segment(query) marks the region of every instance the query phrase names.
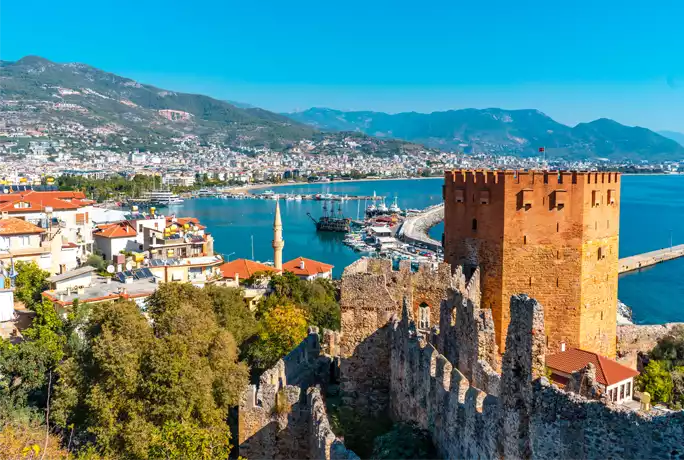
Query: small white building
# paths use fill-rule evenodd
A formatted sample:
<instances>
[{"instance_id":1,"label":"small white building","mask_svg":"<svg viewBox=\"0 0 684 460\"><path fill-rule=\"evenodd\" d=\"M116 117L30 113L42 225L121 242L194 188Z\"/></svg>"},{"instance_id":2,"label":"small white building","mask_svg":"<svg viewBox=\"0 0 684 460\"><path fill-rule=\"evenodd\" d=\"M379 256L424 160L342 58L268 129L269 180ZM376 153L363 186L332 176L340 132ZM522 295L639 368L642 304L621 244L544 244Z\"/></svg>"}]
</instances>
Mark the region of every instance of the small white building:
<instances>
[{"instance_id":1,"label":"small white building","mask_svg":"<svg viewBox=\"0 0 684 460\"><path fill-rule=\"evenodd\" d=\"M560 352L546 356L546 366L551 372L551 380L562 386L566 385L572 374L586 367L589 363L593 364L596 370L596 380L612 402L621 403L631 401L634 393L634 378L640 373L611 359L595 353L575 348L566 347L562 343Z\"/></svg>"},{"instance_id":2,"label":"small white building","mask_svg":"<svg viewBox=\"0 0 684 460\"><path fill-rule=\"evenodd\" d=\"M50 284L52 289L58 291L69 289L75 290L90 287L92 283L94 268L89 266L78 268L59 275L53 275L47 280Z\"/></svg>"},{"instance_id":3,"label":"small white building","mask_svg":"<svg viewBox=\"0 0 684 460\"><path fill-rule=\"evenodd\" d=\"M126 221L116 223L100 225L96 228L93 234L95 245L103 255L103 258L108 261L112 260L115 255L119 254L123 251L140 251L140 244L137 240L138 234L134 228Z\"/></svg>"}]
</instances>

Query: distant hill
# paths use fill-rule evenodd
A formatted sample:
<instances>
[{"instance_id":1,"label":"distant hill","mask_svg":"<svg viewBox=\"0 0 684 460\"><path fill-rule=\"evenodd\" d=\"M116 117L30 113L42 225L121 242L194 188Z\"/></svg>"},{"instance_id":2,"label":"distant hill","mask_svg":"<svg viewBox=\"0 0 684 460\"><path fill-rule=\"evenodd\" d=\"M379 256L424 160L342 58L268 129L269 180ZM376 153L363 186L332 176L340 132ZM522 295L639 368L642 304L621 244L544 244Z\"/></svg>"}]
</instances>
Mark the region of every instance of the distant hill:
<instances>
[{"instance_id":1,"label":"distant hill","mask_svg":"<svg viewBox=\"0 0 684 460\"><path fill-rule=\"evenodd\" d=\"M111 124L123 134L141 136L143 141L190 134L230 143L254 146L266 146L277 148L294 141L311 137L316 130L282 115L256 108L247 107L243 108L207 96L170 91L139 83L133 80L100 70L84 64L73 63L59 64L37 56L28 56L15 62L0 61L0 97L5 100L17 100L23 103L37 102L37 116L54 117L78 122L90 127ZM66 104L65 108L57 107L58 113L48 109L56 104ZM68 103L76 105L77 111Z\"/></svg>"},{"instance_id":2,"label":"distant hill","mask_svg":"<svg viewBox=\"0 0 684 460\"><path fill-rule=\"evenodd\" d=\"M671 139L644 128L626 126L607 119L601 119L571 127L559 123L537 110L472 109L454 110L427 114L412 112L393 114L367 111L347 112L324 108L313 108L305 111L285 114L294 120L322 130L336 131L340 130L361 132L378 137L393 137L444 149L455 149L476 152L486 152L527 156L537 156L540 147L545 147L548 156L575 159L606 158L615 160L624 159L639 160L646 159L651 161L684 158L684 147Z\"/></svg>"},{"instance_id":3,"label":"distant hill","mask_svg":"<svg viewBox=\"0 0 684 460\"><path fill-rule=\"evenodd\" d=\"M673 131L658 131L658 134L675 141L681 145L684 146L684 133L677 132Z\"/></svg>"}]
</instances>

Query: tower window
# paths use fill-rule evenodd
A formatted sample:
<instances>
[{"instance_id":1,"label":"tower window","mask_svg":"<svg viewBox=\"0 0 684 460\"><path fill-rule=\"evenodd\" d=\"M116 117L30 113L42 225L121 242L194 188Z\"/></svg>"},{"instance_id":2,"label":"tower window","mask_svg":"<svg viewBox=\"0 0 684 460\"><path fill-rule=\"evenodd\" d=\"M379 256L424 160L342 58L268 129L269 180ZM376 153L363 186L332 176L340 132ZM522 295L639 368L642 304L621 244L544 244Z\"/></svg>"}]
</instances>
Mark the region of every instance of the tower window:
<instances>
[{"instance_id":1,"label":"tower window","mask_svg":"<svg viewBox=\"0 0 684 460\"><path fill-rule=\"evenodd\" d=\"M557 223L557 226L556 231L559 232L559 223Z\"/></svg>"},{"instance_id":2,"label":"tower window","mask_svg":"<svg viewBox=\"0 0 684 460\"><path fill-rule=\"evenodd\" d=\"M524 235L523 240L523 244L527 244L527 237L528 236Z\"/></svg>"},{"instance_id":3,"label":"tower window","mask_svg":"<svg viewBox=\"0 0 684 460\"><path fill-rule=\"evenodd\" d=\"M472 229L473 231L477 231L477 219L473 219L472 222Z\"/></svg>"},{"instance_id":4,"label":"tower window","mask_svg":"<svg viewBox=\"0 0 684 460\"><path fill-rule=\"evenodd\" d=\"M419 328L424 329L429 329L429 306L426 302L422 302L419 307Z\"/></svg>"}]
</instances>

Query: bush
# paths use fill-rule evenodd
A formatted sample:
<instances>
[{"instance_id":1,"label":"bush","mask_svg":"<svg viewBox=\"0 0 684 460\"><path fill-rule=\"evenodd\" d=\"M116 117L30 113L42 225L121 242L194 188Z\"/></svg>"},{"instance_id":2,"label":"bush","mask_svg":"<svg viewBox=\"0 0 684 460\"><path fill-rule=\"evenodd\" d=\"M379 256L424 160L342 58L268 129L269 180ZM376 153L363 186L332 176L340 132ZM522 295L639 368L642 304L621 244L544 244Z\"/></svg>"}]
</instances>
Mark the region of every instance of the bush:
<instances>
[{"instance_id":1,"label":"bush","mask_svg":"<svg viewBox=\"0 0 684 460\"><path fill-rule=\"evenodd\" d=\"M437 453L430 436L429 432L420 429L416 424L410 423L399 423L394 425L391 431L375 439L374 444L373 452L371 456L372 460L417 459L437 459Z\"/></svg>"}]
</instances>

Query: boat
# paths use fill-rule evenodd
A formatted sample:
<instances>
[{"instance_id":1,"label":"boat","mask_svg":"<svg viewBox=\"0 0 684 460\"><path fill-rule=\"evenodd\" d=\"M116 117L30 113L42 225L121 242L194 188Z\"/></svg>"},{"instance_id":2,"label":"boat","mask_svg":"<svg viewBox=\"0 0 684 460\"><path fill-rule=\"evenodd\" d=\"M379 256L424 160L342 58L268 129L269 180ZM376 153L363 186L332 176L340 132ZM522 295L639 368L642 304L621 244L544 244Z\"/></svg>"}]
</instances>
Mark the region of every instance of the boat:
<instances>
[{"instance_id":1,"label":"boat","mask_svg":"<svg viewBox=\"0 0 684 460\"><path fill-rule=\"evenodd\" d=\"M166 206L182 204L184 201L182 198L170 191L166 190L167 191L151 191L143 193L143 198L149 201L149 206Z\"/></svg>"},{"instance_id":2,"label":"boat","mask_svg":"<svg viewBox=\"0 0 684 460\"><path fill-rule=\"evenodd\" d=\"M288 201L295 201L295 197L293 195L289 194L287 194L285 200Z\"/></svg>"},{"instance_id":3,"label":"boat","mask_svg":"<svg viewBox=\"0 0 684 460\"><path fill-rule=\"evenodd\" d=\"M397 197L395 197L394 202L390 205L389 210L390 213L401 213L401 209L398 205L397 202Z\"/></svg>"},{"instance_id":4,"label":"boat","mask_svg":"<svg viewBox=\"0 0 684 460\"><path fill-rule=\"evenodd\" d=\"M294 197L294 201L302 201L302 196L300 195L295 195Z\"/></svg>"},{"instance_id":5,"label":"boat","mask_svg":"<svg viewBox=\"0 0 684 460\"><path fill-rule=\"evenodd\" d=\"M379 205L377 207L377 212L380 213L387 213L389 210L387 206L385 205L384 198Z\"/></svg>"},{"instance_id":6,"label":"boat","mask_svg":"<svg viewBox=\"0 0 684 460\"><path fill-rule=\"evenodd\" d=\"M348 233L351 229L351 219L344 217L340 206L336 214L333 207L329 213L327 205L324 201L323 210L323 216L317 220L307 212L307 216L313 220L316 226L317 231L335 232Z\"/></svg>"}]
</instances>

